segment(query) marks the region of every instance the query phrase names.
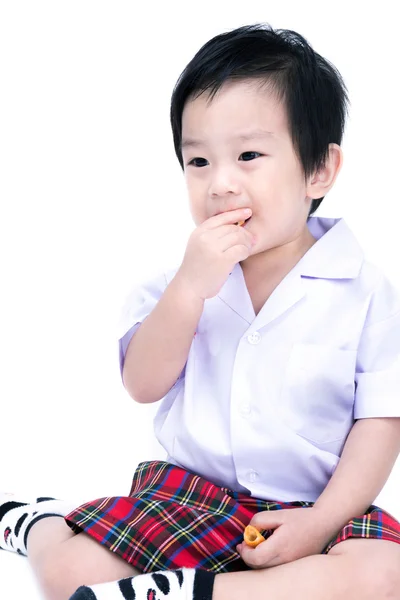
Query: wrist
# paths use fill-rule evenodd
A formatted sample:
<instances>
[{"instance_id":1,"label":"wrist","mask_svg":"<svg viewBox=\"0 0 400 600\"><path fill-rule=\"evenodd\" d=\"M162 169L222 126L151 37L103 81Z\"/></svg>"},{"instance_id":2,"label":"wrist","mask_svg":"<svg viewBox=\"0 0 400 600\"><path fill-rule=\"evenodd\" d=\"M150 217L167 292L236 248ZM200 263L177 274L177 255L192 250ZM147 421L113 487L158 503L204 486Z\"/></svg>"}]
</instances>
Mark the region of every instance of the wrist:
<instances>
[{"instance_id":1,"label":"wrist","mask_svg":"<svg viewBox=\"0 0 400 600\"><path fill-rule=\"evenodd\" d=\"M183 272L178 271L170 284L179 296L183 300L202 309L203 309L204 305L205 299L200 296L195 290L192 284L187 278Z\"/></svg>"},{"instance_id":2,"label":"wrist","mask_svg":"<svg viewBox=\"0 0 400 600\"><path fill-rule=\"evenodd\" d=\"M184 274L178 271L174 278L171 282L170 286L179 299L179 302L187 306L190 306L194 308L198 308L198 310L202 311L204 307L205 299L200 296L194 289L191 283L187 279Z\"/></svg>"},{"instance_id":3,"label":"wrist","mask_svg":"<svg viewBox=\"0 0 400 600\"><path fill-rule=\"evenodd\" d=\"M334 515L329 511L324 509L319 506L314 505L312 508L314 522L318 527L322 531L329 537L334 535L343 527L345 523L342 523L341 520L336 518L336 515Z\"/></svg>"}]
</instances>

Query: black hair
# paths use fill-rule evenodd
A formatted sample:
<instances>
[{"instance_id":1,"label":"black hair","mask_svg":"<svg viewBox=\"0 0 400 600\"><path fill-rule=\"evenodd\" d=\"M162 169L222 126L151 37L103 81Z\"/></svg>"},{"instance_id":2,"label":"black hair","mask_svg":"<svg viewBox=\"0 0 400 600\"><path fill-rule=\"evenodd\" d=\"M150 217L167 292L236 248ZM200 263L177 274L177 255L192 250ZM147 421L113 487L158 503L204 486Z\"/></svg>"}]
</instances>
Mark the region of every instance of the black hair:
<instances>
[{"instance_id":1,"label":"black hair","mask_svg":"<svg viewBox=\"0 0 400 600\"><path fill-rule=\"evenodd\" d=\"M207 91L212 99L225 82L234 81L259 80L269 86L286 108L289 129L294 149L300 161L305 178L322 168L328 156L330 142L341 145L349 103L346 85L337 69L328 61L315 52L305 38L292 30L278 29L274 30L270 25L261 23L242 27L217 35L202 46L180 75L172 93L170 115L175 151L182 168L184 168L181 148L182 136L182 114L186 102L196 98ZM324 198L312 200L309 216L316 211Z\"/></svg>"}]
</instances>

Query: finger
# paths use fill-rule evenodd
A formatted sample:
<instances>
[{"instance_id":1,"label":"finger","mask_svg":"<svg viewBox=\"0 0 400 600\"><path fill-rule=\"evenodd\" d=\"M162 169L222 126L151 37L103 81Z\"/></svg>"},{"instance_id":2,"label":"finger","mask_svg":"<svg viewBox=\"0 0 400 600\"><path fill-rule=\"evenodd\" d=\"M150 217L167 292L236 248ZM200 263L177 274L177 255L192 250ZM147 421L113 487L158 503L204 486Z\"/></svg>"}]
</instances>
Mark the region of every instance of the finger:
<instances>
[{"instance_id":1,"label":"finger","mask_svg":"<svg viewBox=\"0 0 400 600\"><path fill-rule=\"evenodd\" d=\"M234 231L229 231L218 240L218 247L221 252L225 252L234 246L240 245L245 246L250 250L252 249L254 245L253 238L252 234L244 231L239 231L239 227L235 227Z\"/></svg>"},{"instance_id":2,"label":"finger","mask_svg":"<svg viewBox=\"0 0 400 600\"><path fill-rule=\"evenodd\" d=\"M247 565L253 568L264 568L267 566L274 566L281 563L279 559L280 552L279 548L279 544L273 543L272 538L269 538L260 544L255 548L251 548L244 543L241 552L241 557Z\"/></svg>"},{"instance_id":3,"label":"finger","mask_svg":"<svg viewBox=\"0 0 400 600\"><path fill-rule=\"evenodd\" d=\"M246 544L242 544L240 555L243 561L250 567L254 569L258 569L263 568L263 560L259 553L256 552L257 548L251 548Z\"/></svg>"},{"instance_id":4,"label":"finger","mask_svg":"<svg viewBox=\"0 0 400 600\"><path fill-rule=\"evenodd\" d=\"M276 556L267 561L264 565L263 568L267 568L278 566L284 564L285 564L285 562L281 560L282 559L278 556Z\"/></svg>"},{"instance_id":5,"label":"finger","mask_svg":"<svg viewBox=\"0 0 400 600\"><path fill-rule=\"evenodd\" d=\"M285 516L283 509L278 511L263 511L255 514L252 518L249 524L258 529L259 530L265 530L274 529L278 527L283 524Z\"/></svg>"},{"instance_id":6,"label":"finger","mask_svg":"<svg viewBox=\"0 0 400 600\"><path fill-rule=\"evenodd\" d=\"M208 219L203 223L204 227L208 229L212 229L217 228L223 225L232 224L236 224L241 221L244 221L250 217L253 212L249 209L245 208L241 208L236 210L224 212L214 216ZM250 210L250 212L246 211Z\"/></svg>"}]
</instances>

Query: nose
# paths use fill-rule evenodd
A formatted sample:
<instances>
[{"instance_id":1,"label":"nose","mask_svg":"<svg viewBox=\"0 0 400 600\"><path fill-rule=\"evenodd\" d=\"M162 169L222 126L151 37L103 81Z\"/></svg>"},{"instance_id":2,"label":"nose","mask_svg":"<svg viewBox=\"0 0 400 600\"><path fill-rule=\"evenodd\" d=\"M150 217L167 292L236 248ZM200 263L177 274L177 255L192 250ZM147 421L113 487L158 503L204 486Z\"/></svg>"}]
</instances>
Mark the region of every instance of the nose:
<instances>
[{"instance_id":1,"label":"nose","mask_svg":"<svg viewBox=\"0 0 400 600\"><path fill-rule=\"evenodd\" d=\"M212 173L209 188L209 195L212 197L217 197L224 196L232 194L237 195L240 191L240 187L239 182L237 178L231 169L227 168L219 168Z\"/></svg>"}]
</instances>

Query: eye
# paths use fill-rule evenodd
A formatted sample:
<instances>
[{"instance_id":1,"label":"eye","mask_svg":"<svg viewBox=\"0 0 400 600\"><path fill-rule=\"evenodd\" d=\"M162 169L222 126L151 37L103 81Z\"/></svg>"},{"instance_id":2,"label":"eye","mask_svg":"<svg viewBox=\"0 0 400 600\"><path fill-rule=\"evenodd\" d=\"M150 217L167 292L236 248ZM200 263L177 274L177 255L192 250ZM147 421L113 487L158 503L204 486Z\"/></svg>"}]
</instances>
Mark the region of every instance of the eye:
<instances>
[{"instance_id":1,"label":"eye","mask_svg":"<svg viewBox=\"0 0 400 600\"><path fill-rule=\"evenodd\" d=\"M244 160L245 162L253 160L261 155L260 153L252 151L247 151L249 152L243 152L241 155L242 159L238 159L240 160Z\"/></svg>"},{"instance_id":2,"label":"eye","mask_svg":"<svg viewBox=\"0 0 400 600\"><path fill-rule=\"evenodd\" d=\"M188 165L192 165L196 167L202 167L206 166L204 163L207 163L207 160L203 158L199 157L196 157L189 162ZM198 162L204 161L203 162L203 164L198 164Z\"/></svg>"}]
</instances>

